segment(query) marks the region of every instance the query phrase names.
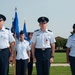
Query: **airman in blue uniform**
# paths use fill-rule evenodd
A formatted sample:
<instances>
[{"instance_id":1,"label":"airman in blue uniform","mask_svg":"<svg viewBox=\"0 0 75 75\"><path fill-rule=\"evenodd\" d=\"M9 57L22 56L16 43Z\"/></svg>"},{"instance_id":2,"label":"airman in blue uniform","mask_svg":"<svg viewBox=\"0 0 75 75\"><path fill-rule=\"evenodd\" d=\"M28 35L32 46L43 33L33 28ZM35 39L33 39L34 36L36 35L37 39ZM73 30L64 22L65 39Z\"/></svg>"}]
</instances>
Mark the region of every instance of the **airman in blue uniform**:
<instances>
[{"instance_id":1,"label":"airman in blue uniform","mask_svg":"<svg viewBox=\"0 0 75 75\"><path fill-rule=\"evenodd\" d=\"M39 19L38 17L38 21L39 23L40 29L35 30L33 34L32 41L32 51L33 61L36 62L37 75L49 75L50 62L51 64L53 61L55 49L55 40L54 35L52 31L47 29L47 24L49 21L50 20L46 17L40 17Z\"/></svg>"},{"instance_id":2,"label":"airman in blue uniform","mask_svg":"<svg viewBox=\"0 0 75 75\"><path fill-rule=\"evenodd\" d=\"M30 54L30 62L28 64L28 75L32 75L33 67L33 62L32 53L32 49L31 47ZM32 38L32 34L34 33L29 32L28 35L28 40L30 48L32 44L31 40Z\"/></svg>"},{"instance_id":3,"label":"airman in blue uniform","mask_svg":"<svg viewBox=\"0 0 75 75\"><path fill-rule=\"evenodd\" d=\"M67 59L67 63L71 64L70 65L71 70L72 74L73 75L75 75L75 23L73 26L73 32L71 36L69 36L69 37L66 44L67 49L66 53Z\"/></svg>"},{"instance_id":4,"label":"airman in blue uniform","mask_svg":"<svg viewBox=\"0 0 75 75\"><path fill-rule=\"evenodd\" d=\"M20 39L16 41L15 52L16 50L16 75L26 75L26 71L28 64L29 61L30 63L30 49L31 49L29 45L29 42L23 39L26 38L24 36L24 32L22 31L20 31Z\"/></svg>"},{"instance_id":5,"label":"airman in blue uniform","mask_svg":"<svg viewBox=\"0 0 75 75\"><path fill-rule=\"evenodd\" d=\"M12 35L11 31L5 28L4 25L5 20L6 22L6 17L4 15L0 14L0 75L8 75L9 65L9 61L13 61L13 56L14 48L14 44L15 40L13 36ZM9 49L10 46L10 51ZM10 53L11 53L11 54L10 55Z\"/></svg>"}]
</instances>

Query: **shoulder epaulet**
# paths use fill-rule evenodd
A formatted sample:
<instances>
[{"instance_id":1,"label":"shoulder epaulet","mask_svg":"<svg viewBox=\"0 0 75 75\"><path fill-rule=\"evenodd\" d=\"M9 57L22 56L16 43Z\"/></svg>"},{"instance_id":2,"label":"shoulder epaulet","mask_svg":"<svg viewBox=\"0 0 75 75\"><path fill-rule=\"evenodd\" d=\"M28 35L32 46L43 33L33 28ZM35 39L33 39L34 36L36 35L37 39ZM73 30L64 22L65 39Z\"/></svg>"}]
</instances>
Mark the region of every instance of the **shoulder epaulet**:
<instances>
[{"instance_id":1,"label":"shoulder epaulet","mask_svg":"<svg viewBox=\"0 0 75 75\"><path fill-rule=\"evenodd\" d=\"M10 30L9 28L5 28L5 29Z\"/></svg>"},{"instance_id":2,"label":"shoulder epaulet","mask_svg":"<svg viewBox=\"0 0 75 75\"><path fill-rule=\"evenodd\" d=\"M49 30L47 31L51 32L53 31Z\"/></svg>"},{"instance_id":3,"label":"shoulder epaulet","mask_svg":"<svg viewBox=\"0 0 75 75\"><path fill-rule=\"evenodd\" d=\"M33 32L39 31L39 29L38 29Z\"/></svg>"},{"instance_id":4,"label":"shoulder epaulet","mask_svg":"<svg viewBox=\"0 0 75 75\"><path fill-rule=\"evenodd\" d=\"M72 33L69 37L73 36L73 35Z\"/></svg>"}]
</instances>

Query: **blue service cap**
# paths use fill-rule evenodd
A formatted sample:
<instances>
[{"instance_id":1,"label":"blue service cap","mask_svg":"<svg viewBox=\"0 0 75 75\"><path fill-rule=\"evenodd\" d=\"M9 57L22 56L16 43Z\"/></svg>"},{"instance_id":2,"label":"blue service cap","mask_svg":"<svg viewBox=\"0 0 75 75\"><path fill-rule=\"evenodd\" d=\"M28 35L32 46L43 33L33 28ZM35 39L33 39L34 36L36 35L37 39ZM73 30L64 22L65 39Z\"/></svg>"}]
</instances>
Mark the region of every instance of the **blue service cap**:
<instances>
[{"instance_id":1,"label":"blue service cap","mask_svg":"<svg viewBox=\"0 0 75 75\"><path fill-rule=\"evenodd\" d=\"M20 34L24 34L23 29L22 31L21 29Z\"/></svg>"},{"instance_id":2,"label":"blue service cap","mask_svg":"<svg viewBox=\"0 0 75 75\"><path fill-rule=\"evenodd\" d=\"M0 20L6 21L6 17L4 15L0 14Z\"/></svg>"},{"instance_id":3,"label":"blue service cap","mask_svg":"<svg viewBox=\"0 0 75 75\"><path fill-rule=\"evenodd\" d=\"M75 24L73 24L73 29L75 29Z\"/></svg>"},{"instance_id":4,"label":"blue service cap","mask_svg":"<svg viewBox=\"0 0 75 75\"><path fill-rule=\"evenodd\" d=\"M45 22L45 23L49 22L49 19L46 17L39 17L38 20L39 24L41 22Z\"/></svg>"}]
</instances>

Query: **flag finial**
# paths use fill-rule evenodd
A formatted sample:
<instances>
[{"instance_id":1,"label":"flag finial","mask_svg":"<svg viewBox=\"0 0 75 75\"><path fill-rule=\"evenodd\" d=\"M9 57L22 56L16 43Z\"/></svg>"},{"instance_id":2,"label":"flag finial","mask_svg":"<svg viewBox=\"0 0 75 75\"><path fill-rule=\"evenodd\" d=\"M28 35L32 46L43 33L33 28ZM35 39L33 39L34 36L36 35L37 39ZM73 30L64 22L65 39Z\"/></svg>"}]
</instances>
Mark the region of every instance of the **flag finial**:
<instances>
[{"instance_id":1,"label":"flag finial","mask_svg":"<svg viewBox=\"0 0 75 75\"><path fill-rule=\"evenodd\" d=\"M26 22L24 18L24 20L24 25Z\"/></svg>"},{"instance_id":2,"label":"flag finial","mask_svg":"<svg viewBox=\"0 0 75 75\"><path fill-rule=\"evenodd\" d=\"M12 22L14 19L15 18L12 18Z\"/></svg>"},{"instance_id":3,"label":"flag finial","mask_svg":"<svg viewBox=\"0 0 75 75\"><path fill-rule=\"evenodd\" d=\"M17 7L15 7L15 11L17 11Z\"/></svg>"}]
</instances>

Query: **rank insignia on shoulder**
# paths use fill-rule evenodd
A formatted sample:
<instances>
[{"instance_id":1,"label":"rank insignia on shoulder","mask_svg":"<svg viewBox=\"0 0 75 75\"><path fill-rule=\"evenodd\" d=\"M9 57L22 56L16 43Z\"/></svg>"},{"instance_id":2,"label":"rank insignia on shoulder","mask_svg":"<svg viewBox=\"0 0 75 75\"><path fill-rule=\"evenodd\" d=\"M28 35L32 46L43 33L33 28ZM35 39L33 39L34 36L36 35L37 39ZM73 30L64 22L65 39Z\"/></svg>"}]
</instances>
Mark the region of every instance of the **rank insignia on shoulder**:
<instances>
[{"instance_id":1,"label":"rank insignia on shoulder","mask_svg":"<svg viewBox=\"0 0 75 75\"><path fill-rule=\"evenodd\" d=\"M39 29L38 29L33 32L39 31Z\"/></svg>"},{"instance_id":2,"label":"rank insignia on shoulder","mask_svg":"<svg viewBox=\"0 0 75 75\"><path fill-rule=\"evenodd\" d=\"M73 36L73 35L72 33L69 37Z\"/></svg>"},{"instance_id":3,"label":"rank insignia on shoulder","mask_svg":"<svg viewBox=\"0 0 75 75\"><path fill-rule=\"evenodd\" d=\"M49 30L47 31L51 32L53 31Z\"/></svg>"},{"instance_id":4,"label":"rank insignia on shoulder","mask_svg":"<svg viewBox=\"0 0 75 75\"><path fill-rule=\"evenodd\" d=\"M10 30L10 29L6 27L5 29Z\"/></svg>"}]
</instances>

